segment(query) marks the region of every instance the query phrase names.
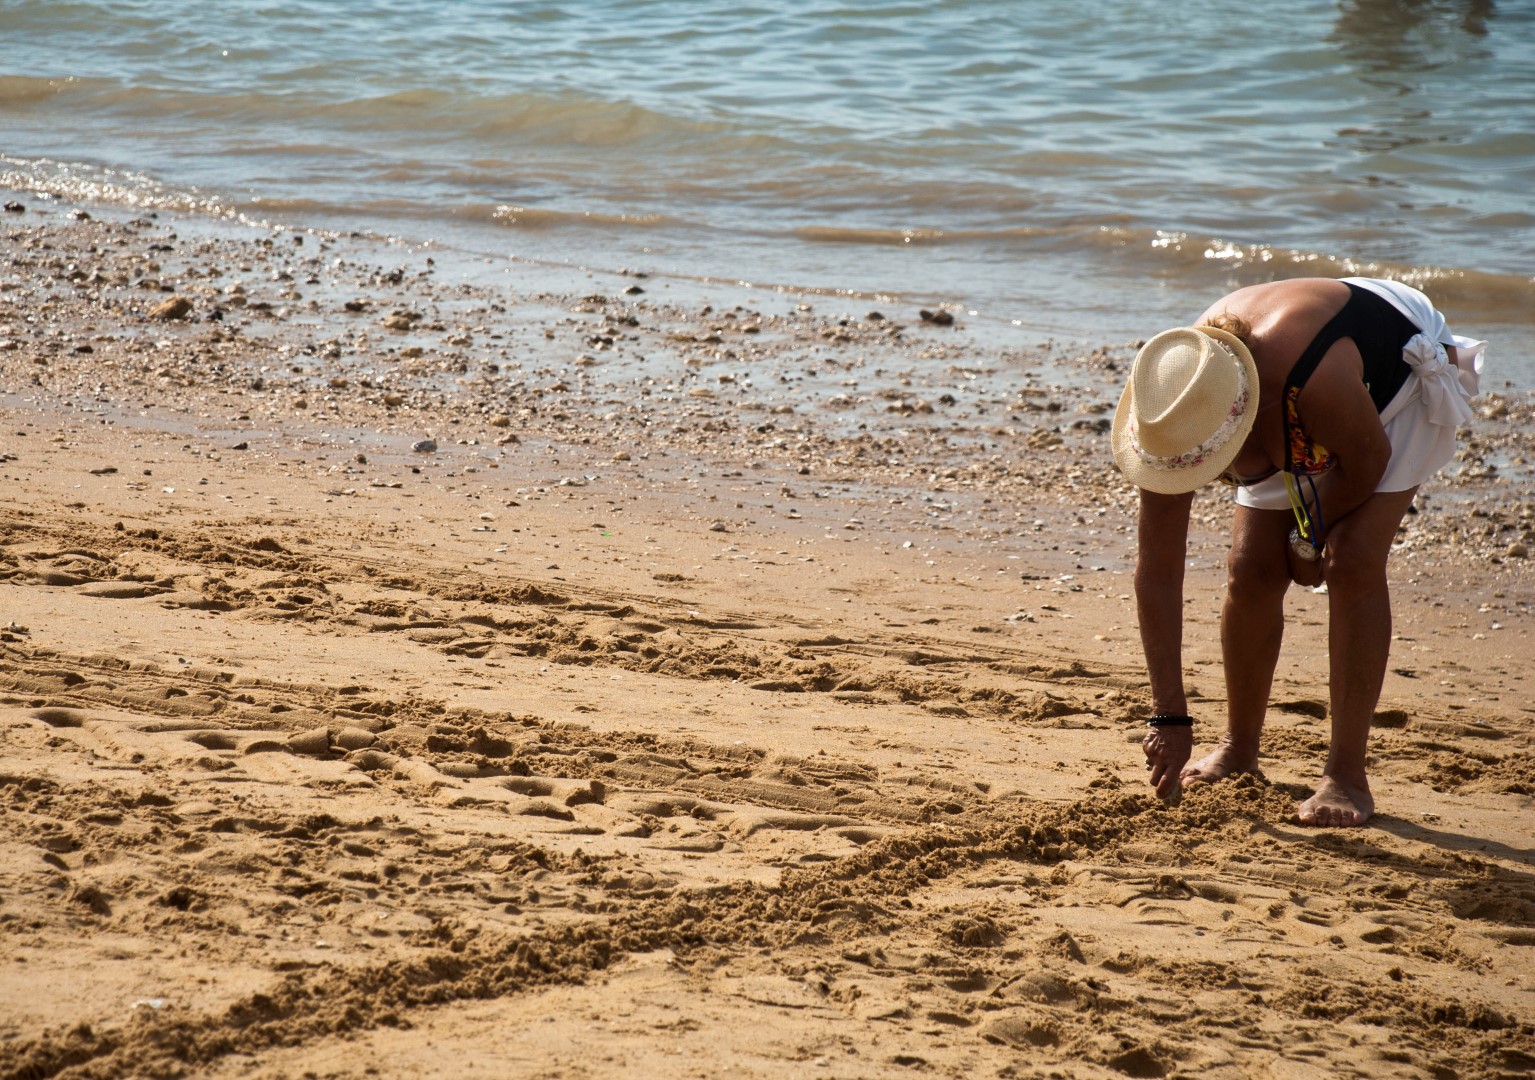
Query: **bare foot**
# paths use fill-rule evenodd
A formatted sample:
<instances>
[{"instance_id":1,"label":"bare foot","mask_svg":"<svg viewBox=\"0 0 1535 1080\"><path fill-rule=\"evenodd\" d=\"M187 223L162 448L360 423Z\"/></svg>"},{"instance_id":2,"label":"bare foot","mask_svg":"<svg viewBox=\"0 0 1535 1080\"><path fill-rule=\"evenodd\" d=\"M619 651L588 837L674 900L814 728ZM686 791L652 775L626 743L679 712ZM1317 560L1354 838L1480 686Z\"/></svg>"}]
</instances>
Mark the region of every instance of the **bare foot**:
<instances>
[{"instance_id":1,"label":"bare foot","mask_svg":"<svg viewBox=\"0 0 1535 1080\"><path fill-rule=\"evenodd\" d=\"M1344 784L1324 774L1315 794L1301 805L1297 812L1300 821L1305 824L1325 827L1361 825L1373 814L1373 800L1367 783L1358 787Z\"/></svg>"},{"instance_id":2,"label":"bare foot","mask_svg":"<svg viewBox=\"0 0 1535 1080\"><path fill-rule=\"evenodd\" d=\"M1181 774L1181 780L1186 785L1192 785L1213 783L1233 775L1248 773L1258 774L1256 752L1248 753L1240 751L1235 747L1228 735L1208 754L1184 767Z\"/></svg>"}]
</instances>

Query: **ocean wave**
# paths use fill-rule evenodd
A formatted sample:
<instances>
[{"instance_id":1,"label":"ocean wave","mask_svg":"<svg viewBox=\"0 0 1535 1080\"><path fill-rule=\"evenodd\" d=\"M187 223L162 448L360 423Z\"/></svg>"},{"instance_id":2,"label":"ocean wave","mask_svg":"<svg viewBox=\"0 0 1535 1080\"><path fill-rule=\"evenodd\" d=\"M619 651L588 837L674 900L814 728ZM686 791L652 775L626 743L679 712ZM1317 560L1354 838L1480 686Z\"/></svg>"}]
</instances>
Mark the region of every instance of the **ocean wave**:
<instances>
[{"instance_id":1,"label":"ocean wave","mask_svg":"<svg viewBox=\"0 0 1535 1080\"><path fill-rule=\"evenodd\" d=\"M679 228L685 225L680 219L663 214L609 213L588 210L572 211L511 205L498 205L487 213L482 208L472 207L459 210L454 216L491 221L500 225L531 229L554 229L573 226L587 228L608 226L641 229Z\"/></svg>"},{"instance_id":2,"label":"ocean wave","mask_svg":"<svg viewBox=\"0 0 1535 1080\"><path fill-rule=\"evenodd\" d=\"M1058 235L1064 230L1056 228L1017 227L985 230L912 227L902 228L876 228L841 225L811 225L791 229L790 234L796 238L811 243L860 244L879 246L976 245L1004 245L1016 241L1031 241Z\"/></svg>"},{"instance_id":3,"label":"ocean wave","mask_svg":"<svg viewBox=\"0 0 1535 1080\"><path fill-rule=\"evenodd\" d=\"M664 214L610 212L587 209L555 209L506 204L457 203L408 196L337 200L318 195L256 194L242 200L169 185L142 174L76 162L0 157L0 189L29 192L41 197L68 201L197 214L222 218L240 218L269 225L279 221L379 220L419 222L429 229L431 221L448 219L492 226L554 232L564 229L686 230L699 227L699 223Z\"/></svg>"},{"instance_id":4,"label":"ocean wave","mask_svg":"<svg viewBox=\"0 0 1535 1080\"><path fill-rule=\"evenodd\" d=\"M1185 232L1115 226L1098 228L1086 237L1095 247L1110 252L1126 266L1141 265L1148 272L1168 276L1210 276L1212 272L1241 284L1293 277L1377 277L1401 281L1430 294L1436 302L1472 314L1524 323L1535 308L1535 276L1490 272L1467 267L1360 258L1342 254L1262 244L1232 242L1216 236L1202 236Z\"/></svg>"},{"instance_id":5,"label":"ocean wave","mask_svg":"<svg viewBox=\"0 0 1535 1080\"><path fill-rule=\"evenodd\" d=\"M0 75L0 110L33 106L78 89L82 81L75 77L44 77L9 75Z\"/></svg>"},{"instance_id":6,"label":"ocean wave","mask_svg":"<svg viewBox=\"0 0 1535 1080\"><path fill-rule=\"evenodd\" d=\"M91 202L147 209L168 210L222 217L236 217L239 212L235 206L219 196L206 194L190 188L175 188L138 173L80 163L54 161L49 159L19 159L0 155L0 188L33 192L41 196L80 202Z\"/></svg>"},{"instance_id":7,"label":"ocean wave","mask_svg":"<svg viewBox=\"0 0 1535 1080\"><path fill-rule=\"evenodd\" d=\"M769 132L749 130L725 121L688 118L627 101L587 96L573 92L477 94L434 89L412 89L380 94L332 98L289 90L234 92L127 84L113 79L0 76L0 108L37 108L51 105L133 120L152 127L167 120L196 121L248 141L257 133L291 129L312 134L301 142L312 144L314 131L358 132L367 135L366 142L414 139L491 147L511 143L587 149L682 146L727 139L739 153L783 144Z\"/></svg>"}]
</instances>

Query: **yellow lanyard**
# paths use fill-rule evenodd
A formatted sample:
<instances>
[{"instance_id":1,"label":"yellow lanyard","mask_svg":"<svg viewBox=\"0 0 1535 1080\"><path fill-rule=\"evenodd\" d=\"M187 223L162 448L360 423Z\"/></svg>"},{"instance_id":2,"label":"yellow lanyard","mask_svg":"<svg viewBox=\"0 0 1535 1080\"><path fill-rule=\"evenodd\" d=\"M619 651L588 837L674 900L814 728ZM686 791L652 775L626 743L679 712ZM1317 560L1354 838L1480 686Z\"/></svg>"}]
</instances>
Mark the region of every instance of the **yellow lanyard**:
<instances>
[{"instance_id":1,"label":"yellow lanyard","mask_svg":"<svg viewBox=\"0 0 1535 1080\"><path fill-rule=\"evenodd\" d=\"M1314 480L1307 474L1305 478L1311 490L1312 501L1310 507L1302 495L1295 475L1285 471L1284 476L1287 493L1300 535L1314 546L1321 547L1323 532L1323 525L1320 507L1320 500Z\"/></svg>"}]
</instances>

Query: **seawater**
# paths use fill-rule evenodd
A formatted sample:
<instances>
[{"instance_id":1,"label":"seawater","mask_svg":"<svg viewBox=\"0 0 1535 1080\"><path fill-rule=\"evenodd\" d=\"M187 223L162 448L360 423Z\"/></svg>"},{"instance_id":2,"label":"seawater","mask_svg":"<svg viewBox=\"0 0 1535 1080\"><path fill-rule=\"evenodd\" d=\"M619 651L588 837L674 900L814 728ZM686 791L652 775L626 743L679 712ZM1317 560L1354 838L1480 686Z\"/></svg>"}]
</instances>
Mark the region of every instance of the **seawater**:
<instances>
[{"instance_id":1,"label":"seawater","mask_svg":"<svg viewBox=\"0 0 1535 1080\"><path fill-rule=\"evenodd\" d=\"M5 0L0 6L0 186L61 196L386 233L493 257L515 257L956 305L1027 335L1092 344L1127 341L1190 318L1227 287L1277 276L1358 273L1400 277L1427 289L1462 329L1494 337L1496 370L1535 385L1535 5L1484 0L1296 0L1289 2L1091 0L759 3L716 0L584 0L580 3L398 0L376 3Z\"/></svg>"}]
</instances>

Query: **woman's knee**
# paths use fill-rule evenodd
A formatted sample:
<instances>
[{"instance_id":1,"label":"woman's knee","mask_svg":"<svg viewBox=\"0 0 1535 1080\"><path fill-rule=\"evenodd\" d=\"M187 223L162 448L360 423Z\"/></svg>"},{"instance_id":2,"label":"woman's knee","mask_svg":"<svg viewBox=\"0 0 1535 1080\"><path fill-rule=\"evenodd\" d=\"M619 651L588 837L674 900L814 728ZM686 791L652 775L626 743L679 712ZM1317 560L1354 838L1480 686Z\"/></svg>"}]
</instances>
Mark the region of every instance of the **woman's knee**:
<instances>
[{"instance_id":1,"label":"woman's knee","mask_svg":"<svg viewBox=\"0 0 1535 1080\"><path fill-rule=\"evenodd\" d=\"M1330 537L1324 550L1324 577L1331 594L1356 594L1387 587L1386 558L1375 545L1354 542L1346 532L1334 537Z\"/></svg>"},{"instance_id":2,"label":"woman's knee","mask_svg":"<svg viewBox=\"0 0 1535 1080\"><path fill-rule=\"evenodd\" d=\"M1415 493L1416 488L1398 492L1377 493L1363 506L1342 520L1327 533L1324 554L1324 573L1330 593L1361 593L1387 588L1387 563L1396 534Z\"/></svg>"},{"instance_id":3,"label":"woman's knee","mask_svg":"<svg viewBox=\"0 0 1535 1080\"><path fill-rule=\"evenodd\" d=\"M1260 551L1255 545L1235 545L1227 558L1227 591L1230 598L1237 602L1260 602L1282 596L1289 584L1288 566L1271 552Z\"/></svg>"}]
</instances>

